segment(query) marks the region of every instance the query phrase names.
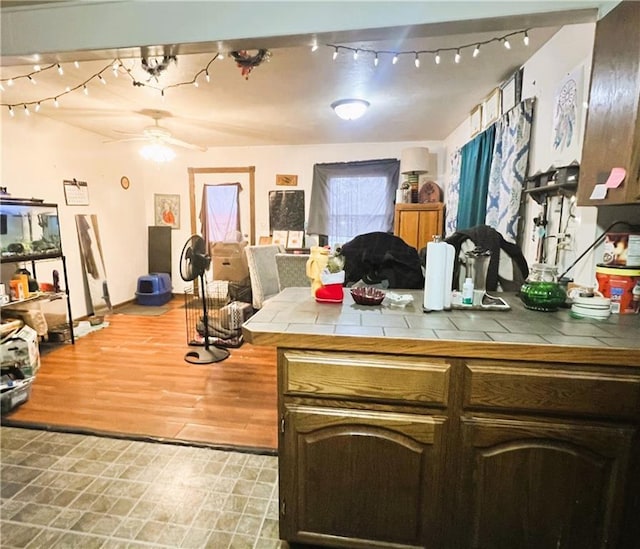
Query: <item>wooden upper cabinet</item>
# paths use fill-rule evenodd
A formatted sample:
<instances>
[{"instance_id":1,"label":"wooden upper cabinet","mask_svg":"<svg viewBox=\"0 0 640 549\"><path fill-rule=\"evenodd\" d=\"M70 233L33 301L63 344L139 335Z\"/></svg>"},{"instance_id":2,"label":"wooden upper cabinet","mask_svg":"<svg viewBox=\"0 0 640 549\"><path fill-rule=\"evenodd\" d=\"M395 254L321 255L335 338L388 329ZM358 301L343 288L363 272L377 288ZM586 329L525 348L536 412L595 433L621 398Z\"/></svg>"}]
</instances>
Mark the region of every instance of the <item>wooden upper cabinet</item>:
<instances>
[{"instance_id":1,"label":"wooden upper cabinet","mask_svg":"<svg viewBox=\"0 0 640 549\"><path fill-rule=\"evenodd\" d=\"M428 242L432 241L434 235L443 235L444 227L444 204L439 202L421 204L409 203L396 204L395 208L394 229L394 235L403 239L405 243L419 250L425 247Z\"/></svg>"},{"instance_id":2,"label":"wooden upper cabinet","mask_svg":"<svg viewBox=\"0 0 640 549\"><path fill-rule=\"evenodd\" d=\"M623 1L597 23L593 54L588 112L582 154L578 192L578 206L590 206L640 203L640 1ZM604 199L592 200L590 197L596 184L605 182L612 168L625 168L627 177L618 188L611 188Z\"/></svg>"}]
</instances>

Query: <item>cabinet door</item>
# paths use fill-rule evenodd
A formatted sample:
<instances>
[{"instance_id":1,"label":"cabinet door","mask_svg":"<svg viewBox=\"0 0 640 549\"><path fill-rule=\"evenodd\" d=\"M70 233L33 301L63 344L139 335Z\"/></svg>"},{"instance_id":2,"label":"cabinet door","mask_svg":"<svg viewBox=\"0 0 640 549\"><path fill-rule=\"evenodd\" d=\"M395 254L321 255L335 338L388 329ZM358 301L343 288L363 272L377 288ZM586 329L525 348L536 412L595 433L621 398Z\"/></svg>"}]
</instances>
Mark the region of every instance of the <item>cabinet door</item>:
<instances>
[{"instance_id":1,"label":"cabinet door","mask_svg":"<svg viewBox=\"0 0 640 549\"><path fill-rule=\"evenodd\" d=\"M593 426L577 423L560 423L482 418L463 418L463 473L462 488L459 492L460 525L463 536L459 546L464 548L519 549L592 549L618 546L624 491L623 481L628 465L634 431L630 428Z\"/></svg>"},{"instance_id":2,"label":"cabinet door","mask_svg":"<svg viewBox=\"0 0 640 549\"><path fill-rule=\"evenodd\" d=\"M400 237L409 245L419 250L425 247L428 242L432 240L433 236L443 234L443 203L430 203L428 204L396 204L394 228L394 234Z\"/></svg>"},{"instance_id":3,"label":"cabinet door","mask_svg":"<svg viewBox=\"0 0 640 549\"><path fill-rule=\"evenodd\" d=\"M597 23L593 54L589 103L580 170L578 193L578 206L595 206L607 204L640 203L640 31L640 2L627 1L621 3ZM620 186L608 189L606 199L590 200L594 185L604 183L612 168L620 167L626 169L626 178Z\"/></svg>"},{"instance_id":4,"label":"cabinet door","mask_svg":"<svg viewBox=\"0 0 640 549\"><path fill-rule=\"evenodd\" d=\"M442 449L446 428L445 418L398 413L300 407L286 409L283 440L284 451L280 451L280 537L290 541L330 544L341 547L442 547L439 514L442 485L436 471L441 468L444 455Z\"/></svg>"}]
</instances>

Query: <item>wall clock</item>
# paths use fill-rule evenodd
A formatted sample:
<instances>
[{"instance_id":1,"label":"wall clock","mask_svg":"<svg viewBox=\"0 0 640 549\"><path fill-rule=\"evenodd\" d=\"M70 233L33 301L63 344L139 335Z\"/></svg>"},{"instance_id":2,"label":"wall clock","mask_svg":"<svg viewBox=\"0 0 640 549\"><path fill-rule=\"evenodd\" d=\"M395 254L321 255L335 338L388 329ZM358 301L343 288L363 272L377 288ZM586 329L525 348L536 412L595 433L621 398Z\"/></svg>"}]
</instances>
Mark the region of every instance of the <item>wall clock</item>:
<instances>
[{"instance_id":1,"label":"wall clock","mask_svg":"<svg viewBox=\"0 0 640 549\"><path fill-rule=\"evenodd\" d=\"M125 176L123 176L120 181L120 183L123 189L127 190L129 188L130 184L129 178Z\"/></svg>"}]
</instances>

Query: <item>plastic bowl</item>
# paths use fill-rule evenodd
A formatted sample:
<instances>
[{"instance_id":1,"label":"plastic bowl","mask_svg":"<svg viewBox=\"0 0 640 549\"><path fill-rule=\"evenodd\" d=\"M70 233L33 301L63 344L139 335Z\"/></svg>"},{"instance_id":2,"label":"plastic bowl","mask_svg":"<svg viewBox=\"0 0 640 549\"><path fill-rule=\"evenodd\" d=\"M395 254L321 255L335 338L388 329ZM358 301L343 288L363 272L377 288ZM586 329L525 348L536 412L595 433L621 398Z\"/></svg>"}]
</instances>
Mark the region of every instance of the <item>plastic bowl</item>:
<instances>
[{"instance_id":1,"label":"plastic bowl","mask_svg":"<svg viewBox=\"0 0 640 549\"><path fill-rule=\"evenodd\" d=\"M351 288L351 295L356 303L362 305L380 305L385 297L385 292L377 288L366 287Z\"/></svg>"}]
</instances>

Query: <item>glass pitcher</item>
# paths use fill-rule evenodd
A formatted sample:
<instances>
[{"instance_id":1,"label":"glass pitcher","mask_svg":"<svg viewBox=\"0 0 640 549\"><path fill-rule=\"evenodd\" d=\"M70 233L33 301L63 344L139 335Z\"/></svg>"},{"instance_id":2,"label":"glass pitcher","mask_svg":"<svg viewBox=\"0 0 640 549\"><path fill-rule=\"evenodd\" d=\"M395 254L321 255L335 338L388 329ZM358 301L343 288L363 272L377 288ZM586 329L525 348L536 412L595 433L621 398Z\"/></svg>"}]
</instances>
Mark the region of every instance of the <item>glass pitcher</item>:
<instances>
[{"instance_id":1,"label":"glass pitcher","mask_svg":"<svg viewBox=\"0 0 640 549\"><path fill-rule=\"evenodd\" d=\"M567 296L565 291L557 281L557 267L553 265L539 263L532 265L531 270L527 279L520 289L520 297L526 308L541 311L556 311L565 301Z\"/></svg>"}]
</instances>

